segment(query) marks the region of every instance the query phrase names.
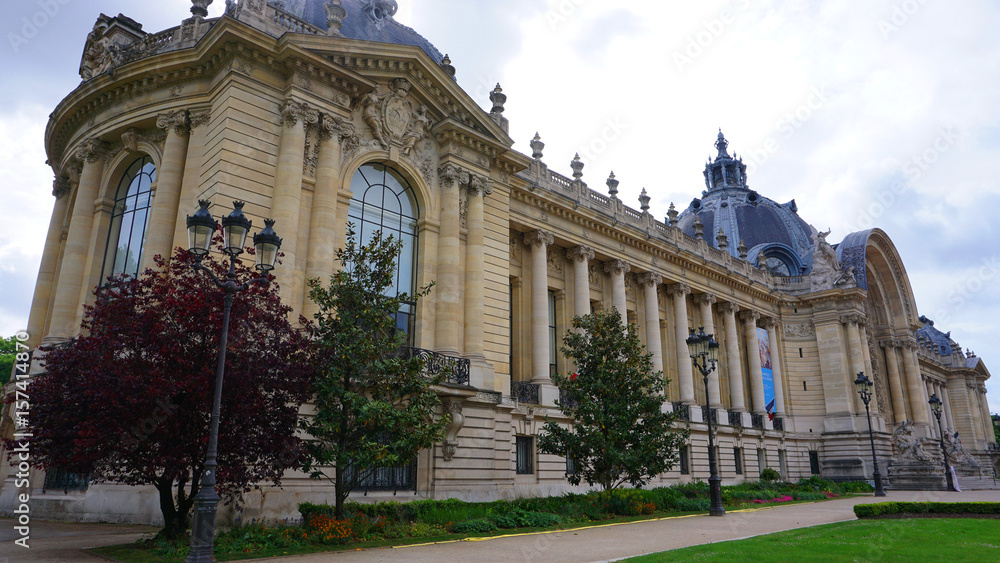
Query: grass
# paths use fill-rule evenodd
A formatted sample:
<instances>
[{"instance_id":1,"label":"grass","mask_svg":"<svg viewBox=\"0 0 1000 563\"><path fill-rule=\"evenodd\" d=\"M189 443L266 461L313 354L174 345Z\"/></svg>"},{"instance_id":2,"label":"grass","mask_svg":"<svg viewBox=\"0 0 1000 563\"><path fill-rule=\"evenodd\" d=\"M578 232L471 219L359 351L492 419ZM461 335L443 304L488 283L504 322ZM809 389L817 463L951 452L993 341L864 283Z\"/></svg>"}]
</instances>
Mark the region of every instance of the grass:
<instances>
[{"instance_id":1,"label":"grass","mask_svg":"<svg viewBox=\"0 0 1000 563\"><path fill-rule=\"evenodd\" d=\"M747 562L757 563L799 561L820 562L907 562L946 561L950 563L996 561L1000 560L1000 537L995 519L902 519L898 520L857 521L825 525L765 535L744 540L722 542L669 551L628 559L632 563L647 563L676 561Z\"/></svg>"}]
</instances>

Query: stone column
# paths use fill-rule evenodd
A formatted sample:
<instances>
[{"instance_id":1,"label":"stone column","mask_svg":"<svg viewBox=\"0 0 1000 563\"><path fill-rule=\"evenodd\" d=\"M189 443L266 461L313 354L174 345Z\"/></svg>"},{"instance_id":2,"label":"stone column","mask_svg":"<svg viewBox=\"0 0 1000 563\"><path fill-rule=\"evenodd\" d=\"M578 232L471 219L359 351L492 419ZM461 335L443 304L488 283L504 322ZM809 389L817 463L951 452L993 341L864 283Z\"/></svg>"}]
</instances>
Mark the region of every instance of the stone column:
<instances>
[{"instance_id":1,"label":"stone column","mask_svg":"<svg viewBox=\"0 0 1000 563\"><path fill-rule=\"evenodd\" d=\"M653 372L662 372L663 366L658 299L658 288L663 279L658 273L648 272L638 275L638 284L644 288L645 316L646 344L649 352L652 356Z\"/></svg>"},{"instance_id":2,"label":"stone column","mask_svg":"<svg viewBox=\"0 0 1000 563\"><path fill-rule=\"evenodd\" d=\"M547 247L553 243L553 234L539 230L524 234L524 243L531 247L531 260L532 266L531 279L532 329L532 383L550 383L549 372L549 363L548 300L547 267Z\"/></svg>"},{"instance_id":3,"label":"stone column","mask_svg":"<svg viewBox=\"0 0 1000 563\"><path fill-rule=\"evenodd\" d=\"M301 195L306 128L318 122L319 113L306 103L288 99L281 108L281 117L283 128L279 144L275 174L275 183L271 207L271 213L277 232L284 233L281 251L284 255L281 265L275 268L274 273L280 284L280 295L283 302L295 309L289 314L297 317L301 306L304 289L304 268L298 268L299 248L297 233L300 220Z\"/></svg>"},{"instance_id":4,"label":"stone column","mask_svg":"<svg viewBox=\"0 0 1000 563\"><path fill-rule=\"evenodd\" d=\"M449 355L459 355L459 329L461 322L460 284L461 280L460 229L460 198L459 189L469 183L469 173L452 164L447 164L438 170L440 195L440 217L441 223L438 244L438 255L437 282L434 292L437 302L435 341L437 351Z\"/></svg>"},{"instance_id":5,"label":"stone column","mask_svg":"<svg viewBox=\"0 0 1000 563\"><path fill-rule=\"evenodd\" d=\"M993 425L988 403L985 384L982 384L979 389L979 393L978 395L983 414L985 418L986 441L990 443L996 443L995 435L993 431Z\"/></svg>"},{"instance_id":6,"label":"stone column","mask_svg":"<svg viewBox=\"0 0 1000 563\"><path fill-rule=\"evenodd\" d=\"M89 247L94 217L94 203L99 195L101 179L104 168L104 157L107 152L107 144L97 139L88 139L76 153L76 158L84 162L73 206L65 248L57 282L57 287L51 315L49 336L59 339L67 339L77 334L79 326L76 322L77 313L82 304L81 295L84 295L84 276L87 265L87 258L91 251Z\"/></svg>"},{"instance_id":7,"label":"stone column","mask_svg":"<svg viewBox=\"0 0 1000 563\"><path fill-rule=\"evenodd\" d=\"M667 286L667 293L672 296L675 316L675 334L678 369L678 379L680 394L680 401L686 404L694 404L695 400L692 364L690 358L690 353L687 347L686 340L689 336L688 329L687 297L691 292L690 286L685 283L674 283Z\"/></svg>"},{"instance_id":8,"label":"stone column","mask_svg":"<svg viewBox=\"0 0 1000 563\"><path fill-rule=\"evenodd\" d=\"M67 210L71 188L69 178L62 176L57 176L54 181L52 194L56 198L50 220L30 310L27 330L29 337L27 344L32 347L37 346L42 340L46 317L49 313L49 304L58 261L63 223Z\"/></svg>"},{"instance_id":9,"label":"stone column","mask_svg":"<svg viewBox=\"0 0 1000 563\"><path fill-rule=\"evenodd\" d=\"M583 316L590 313L590 296L588 262L594 258L595 254L594 249L584 246L576 246L567 250L566 257L573 265L574 273L574 316Z\"/></svg>"},{"instance_id":10,"label":"stone column","mask_svg":"<svg viewBox=\"0 0 1000 563\"><path fill-rule=\"evenodd\" d=\"M863 319L859 326L859 332L861 352L863 363L865 367L865 372L872 381L876 382L876 374L872 363L867 333L867 320ZM880 412L878 404L877 397L881 394L890 392L889 390L878 387L874 387L873 396L871 403L871 413Z\"/></svg>"},{"instance_id":11,"label":"stone column","mask_svg":"<svg viewBox=\"0 0 1000 563\"><path fill-rule=\"evenodd\" d=\"M157 127L166 131L166 137L160 166L156 170L156 189L153 196L146 236L142 253L142 269L156 267L154 257L158 255L166 259L171 258L174 235L177 219L189 141L190 124L187 110L177 110L166 114L159 115L157 119Z\"/></svg>"},{"instance_id":12,"label":"stone column","mask_svg":"<svg viewBox=\"0 0 1000 563\"><path fill-rule=\"evenodd\" d=\"M624 276L629 273L631 268L630 264L621 260L612 260L604 264L604 268L605 272L610 273L612 280L612 297L613 305L618 311L621 317L623 326L628 326L625 280Z\"/></svg>"},{"instance_id":13,"label":"stone column","mask_svg":"<svg viewBox=\"0 0 1000 563\"><path fill-rule=\"evenodd\" d=\"M310 218L305 273L305 280L317 279L324 287L329 283L329 279L336 269L334 240L340 225L337 216L339 185L342 155L340 142L343 136L353 134L353 126L334 116L323 114L321 118L319 133L320 148L316 168L316 176ZM318 305L308 297L308 289L306 287L302 307L303 315L311 320L318 311Z\"/></svg>"},{"instance_id":14,"label":"stone column","mask_svg":"<svg viewBox=\"0 0 1000 563\"><path fill-rule=\"evenodd\" d=\"M863 372L870 380L874 381L874 374L866 371L866 367L863 356L859 327L863 322L863 318L857 314L851 314L841 316L841 321L846 327L848 345L851 368L851 383L857 378L858 373ZM872 400L868 406L872 413L877 412L877 401ZM855 400L860 401L860 397L854 392ZM862 409L858 406L858 413Z\"/></svg>"},{"instance_id":15,"label":"stone column","mask_svg":"<svg viewBox=\"0 0 1000 563\"><path fill-rule=\"evenodd\" d=\"M985 427L981 410L981 404L978 398L978 386L974 381L967 383L968 404L971 412L974 432L974 436L977 441L985 438ZM978 445L974 441L974 445L978 450Z\"/></svg>"},{"instance_id":16,"label":"stone column","mask_svg":"<svg viewBox=\"0 0 1000 563\"><path fill-rule=\"evenodd\" d=\"M883 341L879 343L883 347L888 376L888 378L895 422L901 422L908 419L906 404L903 393L903 388L899 370L899 359L896 350L898 344L893 341Z\"/></svg>"},{"instance_id":17,"label":"stone column","mask_svg":"<svg viewBox=\"0 0 1000 563\"><path fill-rule=\"evenodd\" d=\"M937 388L937 393L939 397L942 400L946 424L944 425L954 433L955 429L950 400L948 393L947 384L942 385L938 383Z\"/></svg>"},{"instance_id":18,"label":"stone column","mask_svg":"<svg viewBox=\"0 0 1000 563\"><path fill-rule=\"evenodd\" d=\"M729 302L719 304L719 309L723 314L725 330L725 341L727 356L727 372L730 382L730 409L739 412L744 412L746 409L745 405L742 366L739 348L739 339L735 315L740 310L737 304Z\"/></svg>"},{"instance_id":19,"label":"stone column","mask_svg":"<svg viewBox=\"0 0 1000 563\"><path fill-rule=\"evenodd\" d=\"M744 328L747 345L747 353L752 404L752 412L762 414L766 412L766 405L763 386L759 348L759 343L756 331L757 325L756 323L760 316L758 312L750 310L740 312L740 317L744 324Z\"/></svg>"},{"instance_id":20,"label":"stone column","mask_svg":"<svg viewBox=\"0 0 1000 563\"><path fill-rule=\"evenodd\" d=\"M774 411L776 415L785 415L785 407L783 391L783 372L781 366L781 348L778 343L777 337L780 324L775 318L766 318L762 320L762 324L767 331L768 335L771 358L775 400Z\"/></svg>"},{"instance_id":21,"label":"stone column","mask_svg":"<svg viewBox=\"0 0 1000 563\"><path fill-rule=\"evenodd\" d=\"M940 435L936 418L930 408L928 402L929 419L931 423L932 431L932 435L936 437ZM924 385L924 389L927 394L928 398L936 393L933 382L928 379L923 380ZM944 413L942 413L942 426L946 425L946 418L944 418ZM940 399L939 394L938 397Z\"/></svg>"},{"instance_id":22,"label":"stone column","mask_svg":"<svg viewBox=\"0 0 1000 563\"><path fill-rule=\"evenodd\" d=\"M706 334L713 335L717 341L721 339L715 330L712 310L712 306L716 301L716 296L712 294L704 293L695 296L694 301L699 306L702 325ZM723 408L721 397L719 378L719 369L714 369L708 376L708 402L712 408Z\"/></svg>"},{"instance_id":23,"label":"stone column","mask_svg":"<svg viewBox=\"0 0 1000 563\"><path fill-rule=\"evenodd\" d=\"M206 142L207 128L201 126L209 122L211 115L210 110L205 108L188 111L189 131L186 158L174 228L172 247L181 247L187 249L189 244L186 225L186 218L188 214L193 214L197 208L197 201L202 194L201 185L201 172Z\"/></svg>"},{"instance_id":24,"label":"stone column","mask_svg":"<svg viewBox=\"0 0 1000 563\"><path fill-rule=\"evenodd\" d=\"M494 190L487 178L473 175L468 186L468 200L465 274L465 290L464 347L466 356L485 363L484 348L484 304L485 300L484 279L484 198Z\"/></svg>"},{"instance_id":25,"label":"stone column","mask_svg":"<svg viewBox=\"0 0 1000 563\"><path fill-rule=\"evenodd\" d=\"M919 423L929 424L928 399L922 384L916 354L917 343L910 341L904 341L900 353L902 354L904 371L909 402L909 411L913 421Z\"/></svg>"}]
</instances>

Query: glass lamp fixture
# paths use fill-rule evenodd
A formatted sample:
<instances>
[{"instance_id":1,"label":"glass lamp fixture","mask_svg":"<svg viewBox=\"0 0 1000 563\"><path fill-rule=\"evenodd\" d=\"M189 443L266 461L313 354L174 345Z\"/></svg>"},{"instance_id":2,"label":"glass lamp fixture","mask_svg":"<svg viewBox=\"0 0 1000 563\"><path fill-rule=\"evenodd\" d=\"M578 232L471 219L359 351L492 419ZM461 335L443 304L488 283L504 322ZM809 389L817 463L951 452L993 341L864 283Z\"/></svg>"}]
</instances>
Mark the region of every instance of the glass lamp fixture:
<instances>
[{"instance_id":1,"label":"glass lamp fixture","mask_svg":"<svg viewBox=\"0 0 1000 563\"><path fill-rule=\"evenodd\" d=\"M234 209L229 215L222 219L222 226L224 234L224 252L230 256L235 257L242 253L247 235L251 227L251 221L247 219L242 210L245 203L241 201L233 201Z\"/></svg>"},{"instance_id":2,"label":"glass lamp fixture","mask_svg":"<svg viewBox=\"0 0 1000 563\"><path fill-rule=\"evenodd\" d=\"M281 245L282 239L278 237L273 228L275 221L272 219L265 219L265 228L254 236L253 239L256 251L256 269L262 272L268 272L274 269L278 251Z\"/></svg>"},{"instance_id":3,"label":"glass lamp fixture","mask_svg":"<svg viewBox=\"0 0 1000 563\"><path fill-rule=\"evenodd\" d=\"M199 208L194 215L187 216L186 223L188 232L189 244L189 251L199 257L207 255L212 241L212 237L219 226L209 211L210 200L199 200Z\"/></svg>"}]
</instances>

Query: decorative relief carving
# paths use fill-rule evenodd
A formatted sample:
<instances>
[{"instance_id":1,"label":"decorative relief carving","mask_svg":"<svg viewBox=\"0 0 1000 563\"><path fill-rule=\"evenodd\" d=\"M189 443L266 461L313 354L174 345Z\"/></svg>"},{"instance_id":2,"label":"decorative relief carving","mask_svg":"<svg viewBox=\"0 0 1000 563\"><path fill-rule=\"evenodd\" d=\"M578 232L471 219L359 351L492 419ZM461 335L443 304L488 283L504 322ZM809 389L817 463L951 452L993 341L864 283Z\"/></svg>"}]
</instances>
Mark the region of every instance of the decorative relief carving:
<instances>
[{"instance_id":1,"label":"decorative relief carving","mask_svg":"<svg viewBox=\"0 0 1000 563\"><path fill-rule=\"evenodd\" d=\"M319 119L319 115L318 111L310 107L309 104L290 99L285 101L280 111L282 123L285 127L290 127L296 125L300 120L306 125L316 124Z\"/></svg>"},{"instance_id":2,"label":"decorative relief carving","mask_svg":"<svg viewBox=\"0 0 1000 563\"><path fill-rule=\"evenodd\" d=\"M752 310L744 310L738 313L738 317L743 321L748 324L752 324L756 325L757 320L761 317L759 312Z\"/></svg>"},{"instance_id":3,"label":"decorative relief carving","mask_svg":"<svg viewBox=\"0 0 1000 563\"><path fill-rule=\"evenodd\" d=\"M619 275L619 274L623 275L629 273L631 269L631 265L623 260L611 260L604 263L604 268L605 272Z\"/></svg>"},{"instance_id":4,"label":"decorative relief carving","mask_svg":"<svg viewBox=\"0 0 1000 563\"><path fill-rule=\"evenodd\" d=\"M822 291L835 287L848 288L857 287L853 266L842 267L837 257L836 250L825 239L830 233L829 229L827 232L818 232L812 249L813 261L810 273L810 283L812 291Z\"/></svg>"},{"instance_id":5,"label":"decorative relief carving","mask_svg":"<svg viewBox=\"0 0 1000 563\"><path fill-rule=\"evenodd\" d=\"M695 295L693 299L696 304L700 305L706 302L709 306L716 303L717 299L715 295L710 293L702 293Z\"/></svg>"},{"instance_id":6,"label":"decorative relief carving","mask_svg":"<svg viewBox=\"0 0 1000 563\"><path fill-rule=\"evenodd\" d=\"M815 335L815 330L812 324L808 322L804 323L786 323L784 327L784 333L786 337L797 338L807 338Z\"/></svg>"},{"instance_id":7,"label":"decorative relief carving","mask_svg":"<svg viewBox=\"0 0 1000 563\"><path fill-rule=\"evenodd\" d=\"M52 195L58 199L70 193L71 189L70 180L68 176L56 176L53 181Z\"/></svg>"},{"instance_id":8,"label":"decorative relief carving","mask_svg":"<svg viewBox=\"0 0 1000 563\"><path fill-rule=\"evenodd\" d=\"M580 245L567 249L565 256L570 262L583 261L588 261L593 259L595 255L595 251L592 248Z\"/></svg>"},{"instance_id":9,"label":"decorative relief carving","mask_svg":"<svg viewBox=\"0 0 1000 563\"><path fill-rule=\"evenodd\" d=\"M168 94L169 98L176 98L180 96L183 90L183 85L178 84L171 87Z\"/></svg>"},{"instance_id":10,"label":"decorative relief carving","mask_svg":"<svg viewBox=\"0 0 1000 563\"><path fill-rule=\"evenodd\" d=\"M255 68L253 64L239 57L235 57L230 63L226 71L239 73L248 76L252 76L255 72Z\"/></svg>"},{"instance_id":11,"label":"decorative relief carving","mask_svg":"<svg viewBox=\"0 0 1000 563\"><path fill-rule=\"evenodd\" d=\"M75 152L75 157L82 162L88 162L92 163L97 161L104 157L109 151L110 145L107 143L96 138L90 138L83 141L81 145Z\"/></svg>"},{"instance_id":12,"label":"decorative relief carving","mask_svg":"<svg viewBox=\"0 0 1000 563\"><path fill-rule=\"evenodd\" d=\"M740 311L740 307L736 304L732 302L720 302L717 307L720 312L727 315L731 314L735 316L736 313ZM786 326L786 335L787 333L787 324Z\"/></svg>"},{"instance_id":13,"label":"decorative relief carving","mask_svg":"<svg viewBox=\"0 0 1000 563\"><path fill-rule=\"evenodd\" d=\"M846 325L851 324L863 328L866 324L866 320L863 315L855 313L849 314L841 315L840 320L841 323Z\"/></svg>"},{"instance_id":14,"label":"decorative relief carving","mask_svg":"<svg viewBox=\"0 0 1000 563\"><path fill-rule=\"evenodd\" d=\"M158 115L156 123L157 127L166 131L172 130L179 135L187 135L190 129L190 123L187 109L181 109Z\"/></svg>"},{"instance_id":15,"label":"decorative relief carving","mask_svg":"<svg viewBox=\"0 0 1000 563\"><path fill-rule=\"evenodd\" d=\"M458 433L464 424L464 417L462 410L463 402L461 398L445 398L443 401L444 412L449 415L450 419L445 429L445 433L443 443L443 456L445 461L451 461L457 451L459 443L457 437Z\"/></svg>"},{"instance_id":16,"label":"decorative relief carving","mask_svg":"<svg viewBox=\"0 0 1000 563\"><path fill-rule=\"evenodd\" d=\"M361 116L373 138L372 145L388 151L391 142L400 145L402 154L409 155L417 144L428 136L433 121L426 106L421 104L415 108L413 103L408 97L412 85L406 78L397 78L389 81L387 92L380 94L378 87L361 98Z\"/></svg>"},{"instance_id":17,"label":"decorative relief carving","mask_svg":"<svg viewBox=\"0 0 1000 563\"><path fill-rule=\"evenodd\" d=\"M470 176L468 172L453 164L448 163L438 169L439 180L439 184L442 189L447 189L456 188L462 185L468 184Z\"/></svg>"},{"instance_id":18,"label":"decorative relief carving","mask_svg":"<svg viewBox=\"0 0 1000 563\"><path fill-rule=\"evenodd\" d=\"M547 259L549 272L558 276L562 276L564 273L563 261L560 256L559 249L555 248L550 248L548 254Z\"/></svg>"},{"instance_id":19,"label":"decorative relief carving","mask_svg":"<svg viewBox=\"0 0 1000 563\"><path fill-rule=\"evenodd\" d=\"M691 288L689 284L681 282L675 282L677 283L672 283L667 286L666 291L668 295L680 294L684 296L691 294Z\"/></svg>"},{"instance_id":20,"label":"decorative relief carving","mask_svg":"<svg viewBox=\"0 0 1000 563\"><path fill-rule=\"evenodd\" d=\"M760 319L760 327L769 330L774 329L776 330L780 328L780 322L773 317L769 317L765 316Z\"/></svg>"},{"instance_id":21,"label":"decorative relief carving","mask_svg":"<svg viewBox=\"0 0 1000 563\"><path fill-rule=\"evenodd\" d=\"M210 121L211 115L211 109L203 109L205 110L189 111L189 125L192 130Z\"/></svg>"},{"instance_id":22,"label":"decorative relief carving","mask_svg":"<svg viewBox=\"0 0 1000 563\"><path fill-rule=\"evenodd\" d=\"M627 274L624 277L625 293L627 297L632 297L634 293L634 276Z\"/></svg>"},{"instance_id":23,"label":"decorative relief carving","mask_svg":"<svg viewBox=\"0 0 1000 563\"><path fill-rule=\"evenodd\" d=\"M518 235L513 233L510 237L509 243L510 247L509 254L511 262L515 264L521 264L521 251L522 245L518 243Z\"/></svg>"},{"instance_id":24,"label":"decorative relief carving","mask_svg":"<svg viewBox=\"0 0 1000 563\"><path fill-rule=\"evenodd\" d=\"M302 172L304 176L311 177L315 177L318 162L321 143L319 135L315 128L309 126L304 144L303 157L303 168Z\"/></svg>"},{"instance_id":25,"label":"decorative relief carving","mask_svg":"<svg viewBox=\"0 0 1000 563\"><path fill-rule=\"evenodd\" d=\"M906 460L930 461L932 457L924 450L919 438L913 436L913 424L909 419L899 424L894 431L892 441L893 441L894 459L901 461Z\"/></svg>"},{"instance_id":26,"label":"decorative relief carving","mask_svg":"<svg viewBox=\"0 0 1000 563\"><path fill-rule=\"evenodd\" d=\"M599 289L603 288L603 283L604 277L600 270L599 264L593 262L588 265L588 276L589 284L592 288Z\"/></svg>"},{"instance_id":27,"label":"decorative relief carving","mask_svg":"<svg viewBox=\"0 0 1000 563\"><path fill-rule=\"evenodd\" d=\"M657 286L659 286L662 282L662 277L660 274L653 272L645 272L637 276L637 281L640 286L646 286L651 284Z\"/></svg>"},{"instance_id":28,"label":"decorative relief carving","mask_svg":"<svg viewBox=\"0 0 1000 563\"><path fill-rule=\"evenodd\" d=\"M540 230L533 230L524 234L523 239L525 246L531 246L542 245L546 246L551 245L554 241L554 236L550 233Z\"/></svg>"}]
</instances>

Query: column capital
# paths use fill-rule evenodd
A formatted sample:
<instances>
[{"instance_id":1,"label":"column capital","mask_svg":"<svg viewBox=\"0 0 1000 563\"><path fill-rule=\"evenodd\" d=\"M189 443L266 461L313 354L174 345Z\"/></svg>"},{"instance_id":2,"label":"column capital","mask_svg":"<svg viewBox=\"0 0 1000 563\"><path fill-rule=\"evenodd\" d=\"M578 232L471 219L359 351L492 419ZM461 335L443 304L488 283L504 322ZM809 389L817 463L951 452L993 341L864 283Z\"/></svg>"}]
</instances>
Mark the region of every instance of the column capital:
<instances>
[{"instance_id":1,"label":"column capital","mask_svg":"<svg viewBox=\"0 0 1000 563\"><path fill-rule=\"evenodd\" d=\"M448 163L438 169L439 181L439 185L443 188L450 188L468 184L471 174L458 166Z\"/></svg>"},{"instance_id":2,"label":"column capital","mask_svg":"<svg viewBox=\"0 0 1000 563\"><path fill-rule=\"evenodd\" d=\"M480 194L485 196L493 193L493 183L486 177L470 173L467 188L469 195L475 196Z\"/></svg>"},{"instance_id":3,"label":"column capital","mask_svg":"<svg viewBox=\"0 0 1000 563\"><path fill-rule=\"evenodd\" d=\"M356 133L353 123L336 116L324 113L320 116L319 137L322 142L336 137L339 141Z\"/></svg>"},{"instance_id":4,"label":"column capital","mask_svg":"<svg viewBox=\"0 0 1000 563\"><path fill-rule=\"evenodd\" d=\"M765 316L760 319L760 323L761 327L770 330L776 330L780 328L781 324L775 317Z\"/></svg>"},{"instance_id":5,"label":"column capital","mask_svg":"<svg viewBox=\"0 0 1000 563\"><path fill-rule=\"evenodd\" d=\"M184 109L180 109L157 115L156 124L157 128L162 129L168 133L172 131L178 135L187 135L191 127L190 119L188 110Z\"/></svg>"},{"instance_id":6,"label":"column capital","mask_svg":"<svg viewBox=\"0 0 1000 563\"><path fill-rule=\"evenodd\" d=\"M751 323L755 325L757 321L761 316L759 312L750 309L739 312L739 318L745 322L749 324Z\"/></svg>"},{"instance_id":7,"label":"column capital","mask_svg":"<svg viewBox=\"0 0 1000 563\"><path fill-rule=\"evenodd\" d=\"M714 294L708 293L701 293L694 296L694 302L699 305L706 304L710 306L717 302L717 298Z\"/></svg>"},{"instance_id":8,"label":"column capital","mask_svg":"<svg viewBox=\"0 0 1000 563\"><path fill-rule=\"evenodd\" d=\"M730 315L734 315L740 311L740 307L735 303L726 301L728 302L722 302L718 304L719 311L725 314Z\"/></svg>"},{"instance_id":9,"label":"column capital","mask_svg":"<svg viewBox=\"0 0 1000 563\"><path fill-rule=\"evenodd\" d=\"M604 268L605 272L623 275L631 271L631 265L625 261L614 259L616 260L611 260L604 263Z\"/></svg>"},{"instance_id":10,"label":"column capital","mask_svg":"<svg viewBox=\"0 0 1000 563\"><path fill-rule=\"evenodd\" d=\"M70 178L67 176L56 176L53 181L52 195L57 199L59 199L69 194L71 190Z\"/></svg>"},{"instance_id":11,"label":"column capital","mask_svg":"<svg viewBox=\"0 0 1000 563\"><path fill-rule=\"evenodd\" d=\"M554 238L552 234L541 230L535 230L524 233L523 240L524 244L528 246L547 246L553 244Z\"/></svg>"},{"instance_id":12,"label":"column capital","mask_svg":"<svg viewBox=\"0 0 1000 563\"><path fill-rule=\"evenodd\" d=\"M581 261L586 262L594 259L595 255L594 249L583 245L580 245L567 249L566 254L566 258L571 262Z\"/></svg>"},{"instance_id":13,"label":"column capital","mask_svg":"<svg viewBox=\"0 0 1000 563\"><path fill-rule=\"evenodd\" d=\"M682 296L686 296L691 293L691 288L689 284L681 282L677 282L666 285L666 291L668 295L672 295L679 294Z\"/></svg>"},{"instance_id":14,"label":"column capital","mask_svg":"<svg viewBox=\"0 0 1000 563\"><path fill-rule=\"evenodd\" d=\"M109 152L110 144L97 138L90 138L83 141L74 154L77 159L83 162L94 163L104 157Z\"/></svg>"},{"instance_id":15,"label":"column capital","mask_svg":"<svg viewBox=\"0 0 1000 563\"><path fill-rule=\"evenodd\" d=\"M304 125L312 125L318 123L319 119L319 112L311 107L308 103L302 102L292 99L287 99L281 107L280 113L283 126L288 127L295 126L301 119Z\"/></svg>"},{"instance_id":16,"label":"column capital","mask_svg":"<svg viewBox=\"0 0 1000 563\"><path fill-rule=\"evenodd\" d=\"M894 341L894 346L906 349L912 351L918 350L919 346L916 342L910 339L903 339Z\"/></svg>"},{"instance_id":17,"label":"column capital","mask_svg":"<svg viewBox=\"0 0 1000 563\"><path fill-rule=\"evenodd\" d=\"M189 125L191 130L209 122L211 118L211 108L206 108L188 112Z\"/></svg>"},{"instance_id":18,"label":"column capital","mask_svg":"<svg viewBox=\"0 0 1000 563\"><path fill-rule=\"evenodd\" d=\"M840 315L840 323L847 325L852 324L859 327L864 327L866 321L864 315L856 313Z\"/></svg>"},{"instance_id":19,"label":"column capital","mask_svg":"<svg viewBox=\"0 0 1000 563\"><path fill-rule=\"evenodd\" d=\"M653 272L646 272L644 273L638 274L637 279L638 284L642 286L652 285L655 287L662 283L662 277L660 274Z\"/></svg>"}]
</instances>

